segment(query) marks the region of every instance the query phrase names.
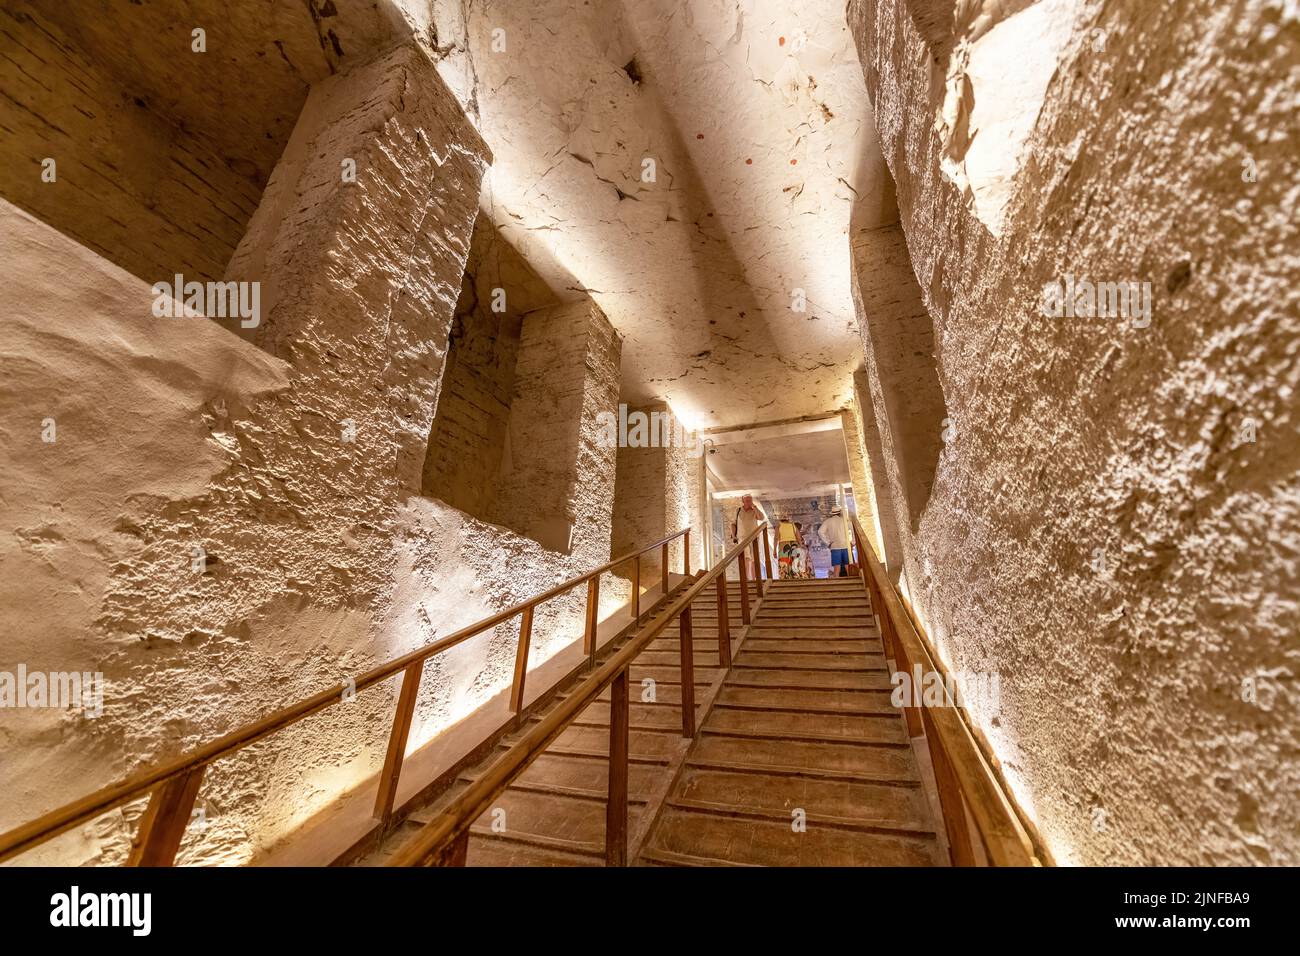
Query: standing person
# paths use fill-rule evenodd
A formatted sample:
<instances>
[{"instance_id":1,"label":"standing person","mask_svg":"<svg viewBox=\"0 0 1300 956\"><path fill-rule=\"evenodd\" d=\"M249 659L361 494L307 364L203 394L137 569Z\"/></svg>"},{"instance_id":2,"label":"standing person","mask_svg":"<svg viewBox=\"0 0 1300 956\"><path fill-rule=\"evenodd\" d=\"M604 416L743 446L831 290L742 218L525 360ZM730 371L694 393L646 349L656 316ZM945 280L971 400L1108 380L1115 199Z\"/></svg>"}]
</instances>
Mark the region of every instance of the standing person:
<instances>
[{"instance_id":1,"label":"standing person","mask_svg":"<svg viewBox=\"0 0 1300 956\"><path fill-rule=\"evenodd\" d=\"M847 526L840 508L835 508L818 529L818 535L831 551L832 577L846 577L847 573L849 548Z\"/></svg>"},{"instance_id":2,"label":"standing person","mask_svg":"<svg viewBox=\"0 0 1300 956\"><path fill-rule=\"evenodd\" d=\"M810 578L814 576L808 542L802 522L795 522L796 533L799 552L795 564L796 577L803 578Z\"/></svg>"},{"instance_id":3,"label":"standing person","mask_svg":"<svg viewBox=\"0 0 1300 956\"><path fill-rule=\"evenodd\" d=\"M760 524L768 521L767 515L759 504L754 501L752 495L746 494L741 499L742 503L736 514L733 524L733 544L737 543L753 531ZM747 548L744 556L749 580L757 580L757 568L752 556L752 550Z\"/></svg>"},{"instance_id":4,"label":"standing person","mask_svg":"<svg viewBox=\"0 0 1300 956\"><path fill-rule=\"evenodd\" d=\"M798 576L796 566L799 550L799 536L795 525L790 520L788 515L783 515L780 519L778 530L778 555L779 577L783 579L791 579Z\"/></svg>"}]
</instances>

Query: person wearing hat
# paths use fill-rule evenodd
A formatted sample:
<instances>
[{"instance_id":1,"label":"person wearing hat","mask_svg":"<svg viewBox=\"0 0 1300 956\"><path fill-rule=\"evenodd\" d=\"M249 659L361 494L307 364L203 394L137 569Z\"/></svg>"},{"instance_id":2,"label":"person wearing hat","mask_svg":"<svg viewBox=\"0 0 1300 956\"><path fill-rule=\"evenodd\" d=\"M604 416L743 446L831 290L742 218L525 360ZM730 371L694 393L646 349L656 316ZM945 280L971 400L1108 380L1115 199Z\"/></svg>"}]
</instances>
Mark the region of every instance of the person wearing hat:
<instances>
[{"instance_id":1,"label":"person wearing hat","mask_svg":"<svg viewBox=\"0 0 1300 956\"><path fill-rule=\"evenodd\" d=\"M843 577L848 575L847 569L849 564L849 539L846 521L840 508L835 508L818 529L818 535L831 551L832 576Z\"/></svg>"}]
</instances>

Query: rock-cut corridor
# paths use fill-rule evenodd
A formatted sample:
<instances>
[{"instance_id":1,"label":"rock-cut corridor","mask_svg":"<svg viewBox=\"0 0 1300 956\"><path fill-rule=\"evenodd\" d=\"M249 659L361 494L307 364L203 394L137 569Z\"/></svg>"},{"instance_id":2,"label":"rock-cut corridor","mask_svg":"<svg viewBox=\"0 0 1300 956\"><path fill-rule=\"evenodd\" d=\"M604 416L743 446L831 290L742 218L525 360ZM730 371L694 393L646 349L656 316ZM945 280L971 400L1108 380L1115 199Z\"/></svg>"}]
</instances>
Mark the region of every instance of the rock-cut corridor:
<instances>
[{"instance_id":1,"label":"rock-cut corridor","mask_svg":"<svg viewBox=\"0 0 1300 956\"><path fill-rule=\"evenodd\" d=\"M670 0L2 0L0 26L0 859L15 865L633 864L638 865L1298 865L1300 854L1300 9L1290 0Z\"/></svg>"}]
</instances>

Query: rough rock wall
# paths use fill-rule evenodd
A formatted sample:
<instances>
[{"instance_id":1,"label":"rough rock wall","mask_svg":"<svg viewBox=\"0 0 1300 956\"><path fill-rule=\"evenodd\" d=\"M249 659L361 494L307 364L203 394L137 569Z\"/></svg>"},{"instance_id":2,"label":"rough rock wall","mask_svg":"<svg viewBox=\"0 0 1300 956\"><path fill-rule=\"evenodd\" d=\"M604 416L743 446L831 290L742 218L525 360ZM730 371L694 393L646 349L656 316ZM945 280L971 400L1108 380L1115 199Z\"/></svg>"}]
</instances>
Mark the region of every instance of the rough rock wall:
<instances>
[{"instance_id":1,"label":"rough rock wall","mask_svg":"<svg viewBox=\"0 0 1300 956\"><path fill-rule=\"evenodd\" d=\"M412 598L402 496L416 493L451 321L488 152L423 54L407 46L315 86L229 270L232 278L262 281L263 323L253 330L260 352L210 321L153 319L149 291L58 237L36 236L30 254L53 267L15 259L5 289L63 274L68 258L86 278L74 297L53 296L76 321L65 336L44 333L13 359L25 372L22 393L6 395L6 428L31 416L24 409L46 402L83 427L67 433L68 470L53 478L6 466L4 500L26 500L43 482L97 508L98 522L59 531L69 504L44 500L10 524L4 560L55 565L61 601L6 603L5 630L41 638L20 648L31 663L50 660L106 673L105 715L91 722L48 716L44 730L14 734L5 748L6 780L22 781L3 803L3 826L14 824L330 685L335 685L423 641L428 633L403 616ZM383 754L393 700L377 688L215 766L199 794L209 827L188 832L181 862L241 861L375 768ZM127 822L139 808L112 814L48 847L45 858L116 860L124 855ZM422 712L444 708L449 682L433 678L425 685ZM44 289L33 289L5 317L42 313ZM13 455L49 454L21 431ZM100 348L95 329L107 336L119 324L132 332ZM150 475L157 461L157 476L144 483L120 480L136 468ZM356 162L355 183L339 175L344 158ZM151 436L154 424L169 426L167 442Z\"/></svg>"},{"instance_id":2,"label":"rough rock wall","mask_svg":"<svg viewBox=\"0 0 1300 956\"><path fill-rule=\"evenodd\" d=\"M451 334L443 380L424 465L423 494L440 499L472 515L486 519L497 495L497 482L508 431L515 370L520 338L520 317L496 313L467 293L472 288L466 281Z\"/></svg>"},{"instance_id":3,"label":"rough rock wall","mask_svg":"<svg viewBox=\"0 0 1300 956\"><path fill-rule=\"evenodd\" d=\"M859 431L867 462L867 472L873 501L875 505L873 546L877 547L877 554L885 563L886 571L895 583L899 582L903 561L898 522L895 510L897 473L886 454L879 424L885 417L875 409L869 372L865 368L855 373L853 396L850 408ZM873 533L864 523L864 530Z\"/></svg>"},{"instance_id":4,"label":"rough rock wall","mask_svg":"<svg viewBox=\"0 0 1300 956\"><path fill-rule=\"evenodd\" d=\"M5 162L0 165L0 195L40 217L147 282L170 281L175 272L200 280L219 278L259 201L266 174L240 175L211 142L157 111L69 38L56 22L44 17L36 5L24 3L0 10L0 90L0 128L4 128ZM300 82L290 115L295 114L307 90ZM43 178L43 161L53 160L53 182Z\"/></svg>"},{"instance_id":5,"label":"rough rock wall","mask_svg":"<svg viewBox=\"0 0 1300 956\"><path fill-rule=\"evenodd\" d=\"M506 446L522 320L528 312L556 304L556 297L525 261L500 235L482 212L476 219L469 257L454 320L440 395L424 465L423 492L481 519L489 521L496 500Z\"/></svg>"},{"instance_id":6,"label":"rough rock wall","mask_svg":"<svg viewBox=\"0 0 1300 956\"><path fill-rule=\"evenodd\" d=\"M701 475L699 458L680 445L655 447L620 446L617 451L617 467L612 548L613 554L621 554L650 543L685 527L692 527L691 568L696 571L702 567L703 551L700 517ZM642 584L647 588L658 581L662 565L661 552L645 554L642 560ZM636 412L659 416L676 435L675 418L666 404L657 403L628 411L629 416ZM681 541L670 544L669 569L675 573L681 571ZM624 570L619 575L630 576L631 570Z\"/></svg>"},{"instance_id":7,"label":"rough rock wall","mask_svg":"<svg viewBox=\"0 0 1300 956\"><path fill-rule=\"evenodd\" d=\"M913 273L902 228L894 225L851 232L850 249L854 269L853 294L862 318L860 328L864 346L864 369L870 379L873 408L882 441L896 466L890 473L895 514L914 531L931 493L947 414L936 371L934 330Z\"/></svg>"},{"instance_id":8,"label":"rough rock wall","mask_svg":"<svg viewBox=\"0 0 1300 956\"><path fill-rule=\"evenodd\" d=\"M141 619L134 633L113 634L100 619L116 574L140 562L145 524L166 508L188 521L188 503L200 501L215 483L238 484L241 434L264 427L266 408L278 409L289 386L290 368L205 319L152 319L150 286L31 216L0 199L0 449L0 634L0 672L101 672L106 682L101 716L93 717L89 708L0 709L0 831L8 829L121 776L139 762L174 750L182 740L213 737L228 726L216 701L264 665L234 625L228 633L150 634L160 619ZM123 859L121 814L58 839L59 860L95 859L107 841L110 859ZM225 589L215 561L211 573L158 588L196 603L204 593ZM190 564L195 537L169 555L178 577ZM257 680L285 679L294 664L286 661Z\"/></svg>"},{"instance_id":9,"label":"rough rock wall","mask_svg":"<svg viewBox=\"0 0 1300 956\"><path fill-rule=\"evenodd\" d=\"M617 413L621 343L594 302L585 301L529 313L524 323L533 333L522 342L510 419L512 457L496 499L493 524L429 497L409 497L399 516L402 557L386 629L425 641L444 636L609 560L616 480L616 450L602 441L600 413ZM426 680L439 689L421 700L409 747L417 746L510 684L517 645L517 619L474 638L426 667ZM535 614L528 666L535 667L581 636L587 589L580 587L540 605ZM602 621L629 599L627 584L608 574L601 579L599 617ZM538 521L558 516L563 520L564 548L553 548L539 541Z\"/></svg>"},{"instance_id":10,"label":"rough rock wall","mask_svg":"<svg viewBox=\"0 0 1300 956\"><path fill-rule=\"evenodd\" d=\"M862 412L854 396L849 407L840 412L846 455L849 465L855 512L870 543L878 555L883 553L880 525L877 513L876 496L869 465L864 435Z\"/></svg>"},{"instance_id":11,"label":"rough rock wall","mask_svg":"<svg viewBox=\"0 0 1300 956\"><path fill-rule=\"evenodd\" d=\"M616 410L619 382L620 340L595 302L585 300L529 313L522 324L508 434L499 492L492 511L495 521L538 541L551 551L569 553L575 539L592 534L609 546L608 512L612 498L614 450L600 446L598 415Z\"/></svg>"},{"instance_id":12,"label":"rough rock wall","mask_svg":"<svg viewBox=\"0 0 1300 956\"><path fill-rule=\"evenodd\" d=\"M1023 156L1000 238L994 239L943 173L934 122L943 96L926 43L899 0L851 0L848 8L917 279L934 322L940 383L955 426L918 528L902 530L906 585L950 667L1001 674L1001 706L971 708L1018 796L1058 860L1091 863L1300 863L1296 673L1300 665L1300 491L1295 390L1300 381L1300 259L1297 255L1300 155L1294 118L1300 97L1300 25L1290 4L1253 0L1085 5L1049 86ZM1150 282L1151 318L1051 318L1043 312L1043 289L1071 275L1099 282Z\"/></svg>"},{"instance_id":13,"label":"rough rock wall","mask_svg":"<svg viewBox=\"0 0 1300 956\"><path fill-rule=\"evenodd\" d=\"M178 273L204 280L220 277L255 208L312 85L367 60L403 37L420 36L431 14L429 0L371 0L365 3L304 2L228 3L211 0L8 0L0 11L0 107L6 162L0 170L0 194L151 284ZM41 162L54 159L56 179L47 183Z\"/></svg>"}]
</instances>

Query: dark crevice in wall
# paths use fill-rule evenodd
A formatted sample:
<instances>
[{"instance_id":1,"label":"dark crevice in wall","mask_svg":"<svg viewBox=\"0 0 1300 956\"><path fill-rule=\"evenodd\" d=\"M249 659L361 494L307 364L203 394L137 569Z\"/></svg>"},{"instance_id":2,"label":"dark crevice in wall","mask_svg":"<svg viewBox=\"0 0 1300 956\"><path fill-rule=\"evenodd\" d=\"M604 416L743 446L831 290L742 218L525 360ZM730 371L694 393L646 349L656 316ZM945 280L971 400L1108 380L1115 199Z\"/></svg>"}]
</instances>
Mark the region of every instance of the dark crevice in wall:
<instances>
[{"instance_id":1,"label":"dark crevice in wall","mask_svg":"<svg viewBox=\"0 0 1300 956\"><path fill-rule=\"evenodd\" d=\"M438 499L479 520L502 525L530 537L529 530L502 520L497 496L505 475L511 471L510 423L524 314L554 303L554 296L521 256L493 227L487 216L479 214L450 333L441 388L429 438L422 478L422 494Z\"/></svg>"}]
</instances>

